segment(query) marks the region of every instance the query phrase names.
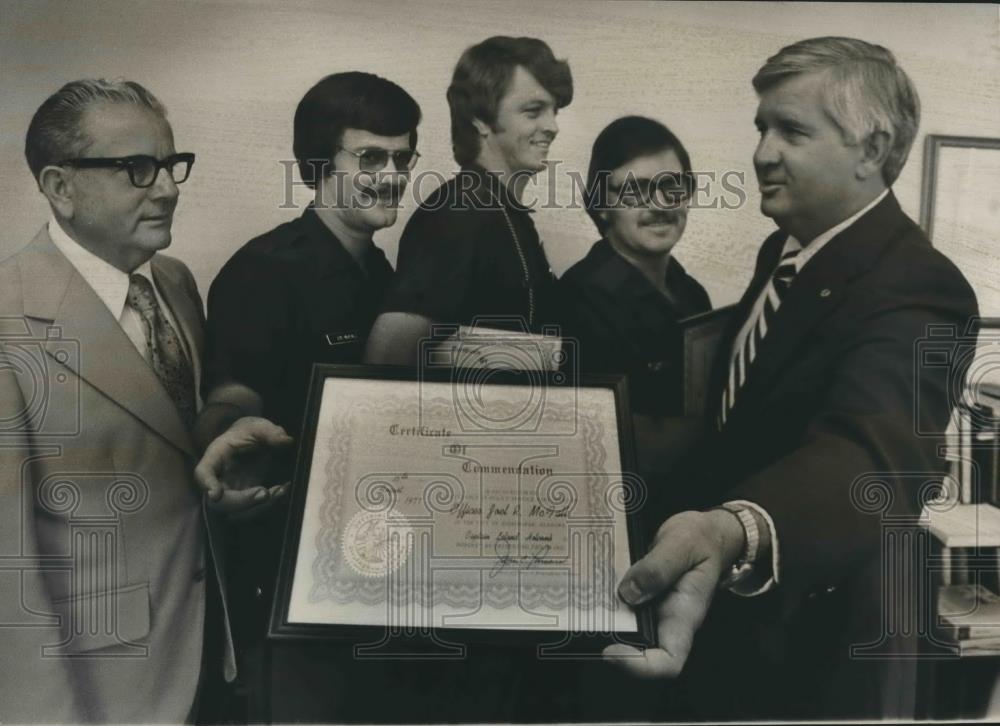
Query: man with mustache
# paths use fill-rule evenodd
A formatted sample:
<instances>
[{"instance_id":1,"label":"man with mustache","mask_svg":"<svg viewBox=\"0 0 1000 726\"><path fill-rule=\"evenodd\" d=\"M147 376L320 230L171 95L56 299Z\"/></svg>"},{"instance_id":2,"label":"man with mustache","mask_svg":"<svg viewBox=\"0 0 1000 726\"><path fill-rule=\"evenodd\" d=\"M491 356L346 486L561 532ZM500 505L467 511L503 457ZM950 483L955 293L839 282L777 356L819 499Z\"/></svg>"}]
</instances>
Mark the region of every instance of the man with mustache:
<instances>
[{"instance_id":1,"label":"man with mustache","mask_svg":"<svg viewBox=\"0 0 1000 726\"><path fill-rule=\"evenodd\" d=\"M587 179L587 210L603 238L594 244L587 256L569 269L560 281L567 311L567 333L578 340L581 372L628 372L633 412L654 416L680 415L680 391L674 390L682 353L677 347L677 321L710 309L709 297L702 286L687 273L671 253L685 231L692 181L690 160L685 148L669 129L653 119L629 115L612 122L598 136L593 145Z\"/></svg>"},{"instance_id":2,"label":"man with mustache","mask_svg":"<svg viewBox=\"0 0 1000 726\"><path fill-rule=\"evenodd\" d=\"M921 230L902 212L891 189L906 160L919 123L919 100L910 80L887 49L851 38L826 37L801 41L780 50L756 73L758 143L753 159L761 189L761 210L780 227L762 246L754 276L738 307L721 356L714 399L718 430L670 477L670 485L700 493L702 506L716 508L672 514L661 526L651 551L625 575L618 591L630 605L649 603L657 613L659 644L640 653L623 645L611 646L605 654L639 677L679 678L671 694L689 696L698 718L716 720L914 717L904 701L913 694L912 672L887 659L912 655L915 643L894 640L885 625L908 615L899 609L933 594L920 589L918 573L904 569L899 580L884 582L896 561L883 539L884 526L897 514L914 520L921 507L921 490L941 479L947 468L937 449L941 439L916 432L945 431L956 392L950 382L965 380L963 367L920 366L917 343L936 328L946 330L941 358L955 361L954 344L978 309L974 293L957 268L931 245Z\"/></svg>"},{"instance_id":3,"label":"man with mustache","mask_svg":"<svg viewBox=\"0 0 1000 726\"><path fill-rule=\"evenodd\" d=\"M679 320L711 309L709 298L703 287L688 274L672 254L685 229L693 181L690 157L680 140L660 122L647 117L629 116L616 119L599 133L592 146L584 203L601 236L584 258L568 269L559 282L565 308L565 333L577 340L581 373L627 373L640 474L647 482L659 484L671 453L662 450L665 431L681 413ZM593 720L670 720L675 716L659 707L663 690L660 684L637 683L599 663L580 665L580 713ZM611 690L624 696L613 701L603 695ZM675 435L676 451L683 449L683 441Z\"/></svg>"},{"instance_id":4,"label":"man with mustache","mask_svg":"<svg viewBox=\"0 0 1000 726\"><path fill-rule=\"evenodd\" d=\"M51 218L28 245L0 265L0 561L4 562L0 588L0 721L59 723L105 722L215 722L224 717L217 699L235 675L232 645L220 590L222 582L216 523L208 519L192 476L196 453L190 430L197 413L203 312L195 282L186 265L166 255L180 184L188 180L195 154L177 153L164 106L140 83L85 78L66 84L37 108L24 140L27 163L51 209Z\"/></svg>"},{"instance_id":5,"label":"man with mustache","mask_svg":"<svg viewBox=\"0 0 1000 726\"><path fill-rule=\"evenodd\" d=\"M495 36L467 49L458 61L448 92L454 155L462 170L428 197L410 219L400 241L396 280L372 329L366 354L367 362L418 365L420 340L430 337L434 323L468 325L485 316L495 318L488 326L538 332L543 325L560 322L554 295L555 282L528 209L520 201L529 179L545 168L550 145L559 131L555 115L572 101L573 85L568 63L556 59L547 44L535 38Z\"/></svg>"},{"instance_id":6,"label":"man with mustache","mask_svg":"<svg viewBox=\"0 0 1000 726\"><path fill-rule=\"evenodd\" d=\"M375 232L396 223L398 202L418 157L416 149L420 107L399 85L370 73L346 72L324 77L302 97L294 116L294 151L302 181L316 192L314 200L301 216L250 241L235 253L213 281L208 299L205 407L196 430L206 453L198 469L199 480L219 509L246 512L237 530L233 561L233 600L243 648L251 720L293 721L370 718L365 712L351 713L347 704L370 705L372 698L349 700L353 688L347 678L362 670L357 682L372 687L382 673L374 665L352 670L349 648L335 649L283 643L268 647L265 638L281 548L288 501L281 498L292 468L289 432L297 435L301 428L313 363L357 363L392 277L392 268L372 239Z\"/></svg>"},{"instance_id":7,"label":"man with mustache","mask_svg":"<svg viewBox=\"0 0 1000 726\"><path fill-rule=\"evenodd\" d=\"M327 76L310 89L299 103L294 120L294 149L301 179L315 191L315 199L300 217L251 240L233 255L212 283L208 300L208 346L206 359L207 407L202 422L205 443L220 429L218 423L242 415L261 415L291 432L299 432L312 363L359 363L371 327L393 275L383 252L373 243L373 233L396 223L399 199L418 157L416 146L420 109L414 99L395 83L368 73L350 72Z\"/></svg>"}]
</instances>

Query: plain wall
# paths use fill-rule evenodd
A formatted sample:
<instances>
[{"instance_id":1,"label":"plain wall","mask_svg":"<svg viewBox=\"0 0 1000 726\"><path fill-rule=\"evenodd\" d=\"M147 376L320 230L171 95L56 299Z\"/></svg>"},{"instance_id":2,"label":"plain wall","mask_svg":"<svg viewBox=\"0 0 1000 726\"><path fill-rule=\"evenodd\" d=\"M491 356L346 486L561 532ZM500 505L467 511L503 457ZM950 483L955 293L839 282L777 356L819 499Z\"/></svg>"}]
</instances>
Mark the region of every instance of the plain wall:
<instances>
[{"instance_id":1,"label":"plain wall","mask_svg":"<svg viewBox=\"0 0 1000 726\"><path fill-rule=\"evenodd\" d=\"M23 160L23 136L32 114L45 97L67 81L84 76L127 77L145 84L167 104L178 148L199 155L192 178L182 187L171 252L191 265L204 295L215 273L239 245L299 212L280 208L285 197L285 172L279 161L291 159L292 114L300 97L320 76L359 68L391 78L412 93L423 109L417 171L453 172L445 91L461 50L494 33L543 37L571 66L576 85L575 101L559 115L561 131L549 155L567 169L585 172L593 137L613 118L632 113L650 115L669 125L686 144L696 169L721 174L729 170L745 173L747 200L739 209L695 209L676 255L706 285L716 306L734 301L748 281L757 249L773 224L759 214L751 157L758 136L752 122L757 101L749 80L764 60L784 45L812 35L849 35L879 43L891 49L917 85L924 106L920 135L895 190L905 211L917 219L923 134L1000 136L1000 59L996 5L929 4L458 2L39 2L1 0L0 11L0 196L4 201L0 257L27 243L49 213ZM540 210L534 217L554 269L558 274L584 255L598 235L584 211L578 208ZM414 204L410 201L395 227L378 232L376 240L394 261L399 235ZM557 198L567 202L573 187L563 173L556 177ZM309 201L307 190L295 188L294 198L300 206Z\"/></svg>"}]
</instances>

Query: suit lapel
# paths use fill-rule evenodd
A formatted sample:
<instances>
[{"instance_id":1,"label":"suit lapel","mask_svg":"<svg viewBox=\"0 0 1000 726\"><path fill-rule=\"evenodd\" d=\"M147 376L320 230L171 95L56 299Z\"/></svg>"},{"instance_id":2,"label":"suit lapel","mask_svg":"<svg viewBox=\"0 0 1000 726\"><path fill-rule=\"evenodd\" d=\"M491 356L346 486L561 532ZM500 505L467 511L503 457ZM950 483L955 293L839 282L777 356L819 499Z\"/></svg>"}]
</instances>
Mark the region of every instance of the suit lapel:
<instances>
[{"instance_id":1,"label":"suit lapel","mask_svg":"<svg viewBox=\"0 0 1000 726\"><path fill-rule=\"evenodd\" d=\"M61 331L61 342L47 345L46 350L58 364L63 365L135 416L178 448L194 456L193 444L176 408L153 371L131 342L104 304L56 247L44 228L20 257L26 316L48 321ZM78 340L80 347L79 360L65 360L59 351L64 340Z\"/></svg>"},{"instance_id":2,"label":"suit lapel","mask_svg":"<svg viewBox=\"0 0 1000 726\"><path fill-rule=\"evenodd\" d=\"M789 289L779 311L771 320L771 326L752 366L743 393L743 403L772 388L772 381L787 369L796 352L806 341L809 334L843 302L853 279L870 268L892 239L896 237L906 219L891 192L883 201L831 240L808 262Z\"/></svg>"}]
</instances>

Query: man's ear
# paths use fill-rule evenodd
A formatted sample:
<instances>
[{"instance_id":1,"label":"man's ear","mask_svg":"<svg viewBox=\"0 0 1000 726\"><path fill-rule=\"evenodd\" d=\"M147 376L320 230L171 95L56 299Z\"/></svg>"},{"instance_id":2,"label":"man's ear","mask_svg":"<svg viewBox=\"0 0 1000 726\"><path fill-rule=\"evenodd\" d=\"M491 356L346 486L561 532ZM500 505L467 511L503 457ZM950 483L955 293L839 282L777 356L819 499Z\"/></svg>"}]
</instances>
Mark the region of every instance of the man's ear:
<instances>
[{"instance_id":1,"label":"man's ear","mask_svg":"<svg viewBox=\"0 0 1000 726\"><path fill-rule=\"evenodd\" d=\"M480 119L475 117L471 120L478 133L481 137L485 137L492 131L492 127L488 124Z\"/></svg>"},{"instance_id":2,"label":"man's ear","mask_svg":"<svg viewBox=\"0 0 1000 726\"><path fill-rule=\"evenodd\" d=\"M39 189L45 195L53 209L63 218L72 219L75 203L74 185L69 170L64 167L52 166L46 166L41 171L38 178Z\"/></svg>"},{"instance_id":3,"label":"man's ear","mask_svg":"<svg viewBox=\"0 0 1000 726\"><path fill-rule=\"evenodd\" d=\"M856 173L859 179L867 179L875 175L880 174L890 151L891 138L889 132L879 130L870 134L861 143L862 154L858 164Z\"/></svg>"}]
</instances>

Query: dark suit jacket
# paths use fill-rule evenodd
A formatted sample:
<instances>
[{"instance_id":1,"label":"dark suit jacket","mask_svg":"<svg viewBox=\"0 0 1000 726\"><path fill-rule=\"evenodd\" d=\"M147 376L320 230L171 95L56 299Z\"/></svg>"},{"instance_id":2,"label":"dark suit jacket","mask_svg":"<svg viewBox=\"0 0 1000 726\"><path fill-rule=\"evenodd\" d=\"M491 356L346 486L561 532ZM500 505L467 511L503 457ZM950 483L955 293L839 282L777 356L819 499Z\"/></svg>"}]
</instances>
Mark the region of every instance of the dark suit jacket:
<instances>
[{"instance_id":1,"label":"dark suit jacket","mask_svg":"<svg viewBox=\"0 0 1000 726\"><path fill-rule=\"evenodd\" d=\"M950 325L959 337L978 310L974 294L957 268L933 247L890 195L824 246L799 273L775 317L725 426L692 455L672 480L698 495L693 499L674 492L674 506L706 506L737 498L757 502L773 517L780 547L779 587L751 600L725 593L716 598L681 682L708 716L739 718L878 717L897 693L885 680L885 661L851 657L849 647L881 640L882 597L880 567L889 515L916 515L922 487L946 471L936 437L916 433L945 430L954 396L947 366L917 366L919 345L931 325ZM717 373L717 412L732 340L778 260L787 235L779 232L764 241L753 279L738 307ZM900 585L911 596L913 582Z\"/></svg>"},{"instance_id":2,"label":"dark suit jacket","mask_svg":"<svg viewBox=\"0 0 1000 726\"><path fill-rule=\"evenodd\" d=\"M0 265L0 699L0 722L181 722L190 716L201 673L207 578L221 576L207 567L209 551L222 553L206 525L203 499L192 480L196 452L176 408L153 372L104 305L43 229L29 245ZM201 351L202 308L191 272L177 260L158 254L151 259L153 277L193 355ZM235 677L232 643L226 638L226 677Z\"/></svg>"}]
</instances>

